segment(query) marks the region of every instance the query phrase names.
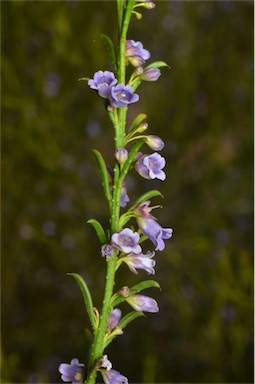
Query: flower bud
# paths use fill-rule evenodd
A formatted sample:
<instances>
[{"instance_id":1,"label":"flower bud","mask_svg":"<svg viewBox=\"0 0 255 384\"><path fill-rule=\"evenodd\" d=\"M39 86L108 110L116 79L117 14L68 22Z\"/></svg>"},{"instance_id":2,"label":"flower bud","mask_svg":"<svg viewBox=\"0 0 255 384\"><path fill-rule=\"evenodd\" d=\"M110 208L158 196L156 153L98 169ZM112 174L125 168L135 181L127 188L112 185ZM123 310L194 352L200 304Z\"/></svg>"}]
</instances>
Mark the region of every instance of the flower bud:
<instances>
[{"instance_id":1,"label":"flower bud","mask_svg":"<svg viewBox=\"0 0 255 384\"><path fill-rule=\"evenodd\" d=\"M141 133L145 131L145 129L146 131L148 127L148 123L141 123L139 127L138 127L136 131L137 133Z\"/></svg>"},{"instance_id":2,"label":"flower bud","mask_svg":"<svg viewBox=\"0 0 255 384\"><path fill-rule=\"evenodd\" d=\"M163 141L160 137L153 135L150 135L146 136L146 142L148 146L152 149L156 151L159 151L163 149L165 145Z\"/></svg>"},{"instance_id":3,"label":"flower bud","mask_svg":"<svg viewBox=\"0 0 255 384\"><path fill-rule=\"evenodd\" d=\"M128 297L130 291L128 287L129 286L124 286L120 289L119 294L124 297Z\"/></svg>"},{"instance_id":4,"label":"flower bud","mask_svg":"<svg viewBox=\"0 0 255 384\"><path fill-rule=\"evenodd\" d=\"M120 148L116 149L115 153L115 157L117 161L118 161L120 165L123 165L126 161L128 157L128 151L124 148Z\"/></svg>"},{"instance_id":5,"label":"flower bud","mask_svg":"<svg viewBox=\"0 0 255 384\"><path fill-rule=\"evenodd\" d=\"M159 69L157 68L147 68L147 70L146 68L141 76L140 74L140 79L147 81L156 81L160 77L161 73Z\"/></svg>"},{"instance_id":6,"label":"flower bud","mask_svg":"<svg viewBox=\"0 0 255 384\"><path fill-rule=\"evenodd\" d=\"M114 248L109 244L106 244L102 245L101 249L101 253L102 257L104 257L108 258L112 256L113 256L114 252Z\"/></svg>"}]
</instances>

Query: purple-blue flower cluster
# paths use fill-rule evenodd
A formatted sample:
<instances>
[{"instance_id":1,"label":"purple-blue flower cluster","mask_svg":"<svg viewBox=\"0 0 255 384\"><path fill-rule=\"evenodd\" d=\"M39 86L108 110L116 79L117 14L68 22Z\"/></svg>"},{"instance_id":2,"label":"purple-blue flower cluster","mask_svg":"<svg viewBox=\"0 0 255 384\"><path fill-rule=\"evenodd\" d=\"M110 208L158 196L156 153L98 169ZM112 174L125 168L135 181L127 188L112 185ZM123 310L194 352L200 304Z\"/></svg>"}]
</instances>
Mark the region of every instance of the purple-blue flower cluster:
<instances>
[{"instance_id":1,"label":"purple-blue flower cluster","mask_svg":"<svg viewBox=\"0 0 255 384\"><path fill-rule=\"evenodd\" d=\"M100 70L95 73L93 79L88 80L88 84L91 89L97 90L98 94L102 97L108 99L110 104L114 108L118 108L125 107L129 104L136 102L140 99L137 93L133 93L131 85L117 84L117 80L113 72Z\"/></svg>"}]
</instances>

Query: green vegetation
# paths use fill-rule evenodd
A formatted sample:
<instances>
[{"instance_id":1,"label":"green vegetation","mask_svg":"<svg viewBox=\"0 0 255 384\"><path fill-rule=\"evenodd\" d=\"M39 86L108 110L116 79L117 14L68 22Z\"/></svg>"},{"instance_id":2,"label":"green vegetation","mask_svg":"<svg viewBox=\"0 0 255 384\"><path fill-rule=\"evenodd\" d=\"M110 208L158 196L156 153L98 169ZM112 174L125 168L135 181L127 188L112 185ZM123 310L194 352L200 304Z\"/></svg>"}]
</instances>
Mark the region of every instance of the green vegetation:
<instances>
[{"instance_id":1,"label":"green vegetation","mask_svg":"<svg viewBox=\"0 0 255 384\"><path fill-rule=\"evenodd\" d=\"M172 69L162 68L162 75L156 84L143 83L138 91L140 97L139 110L146 114L150 132L164 138L166 146L162 153L167 160L168 179L162 184L153 180L150 189L160 189L164 196L164 209L157 214L161 225L173 227L175 233L164 251L156 255L156 278L164 292L152 292L161 307L158 316L146 315L149 319L138 318L109 348L108 353L116 368L133 382L156 383L253 383L253 1L158 1L153 12L143 11L143 22L131 23L129 37L141 41L151 53L151 61L163 59ZM96 162L91 149L95 148L102 152L109 164L113 164L113 132L107 115L97 97L79 77L91 77L97 69L112 70L105 46L97 36L104 32L117 42L116 6L115 1L2 1L2 293L2 382L18 383L27 382L40 383L61 382L57 368L61 361L69 362L74 356L84 361L84 341L89 338L85 329L89 327L89 320L83 308L83 299L75 281L66 273L78 273L84 276L93 294L96 307L101 302L104 283L105 261L100 255L97 236L87 220L92 217L103 222L107 220L107 204L104 199ZM126 181L135 201L145 190L147 184L135 173ZM135 285L138 280L123 266L120 271L128 286ZM134 104L130 109L128 118L131 123L138 112ZM159 205L162 197L154 197L152 201Z\"/></svg>"}]
</instances>

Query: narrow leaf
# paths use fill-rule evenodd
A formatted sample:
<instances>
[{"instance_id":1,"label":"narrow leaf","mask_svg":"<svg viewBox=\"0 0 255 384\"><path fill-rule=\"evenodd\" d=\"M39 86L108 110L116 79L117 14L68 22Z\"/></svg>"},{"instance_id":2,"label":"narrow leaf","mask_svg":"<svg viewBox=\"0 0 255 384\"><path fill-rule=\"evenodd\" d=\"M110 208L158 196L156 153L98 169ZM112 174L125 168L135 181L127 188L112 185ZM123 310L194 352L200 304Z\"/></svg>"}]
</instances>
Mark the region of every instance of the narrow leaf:
<instances>
[{"instance_id":1,"label":"narrow leaf","mask_svg":"<svg viewBox=\"0 0 255 384\"><path fill-rule=\"evenodd\" d=\"M95 319L94 315L92 298L88 287L85 281L79 274L75 273L68 273L68 275L70 275L74 277L80 288L83 296L86 308L91 324L92 328L95 329Z\"/></svg>"},{"instance_id":2,"label":"narrow leaf","mask_svg":"<svg viewBox=\"0 0 255 384\"><path fill-rule=\"evenodd\" d=\"M114 48L114 45L112 41L109 36L105 35L106 34L101 34L100 36L99 34L99 39L103 42L106 47L110 57L113 67L115 71L116 73L117 71L117 63L116 56Z\"/></svg>"},{"instance_id":3,"label":"narrow leaf","mask_svg":"<svg viewBox=\"0 0 255 384\"><path fill-rule=\"evenodd\" d=\"M91 219L86 222L90 224L94 227L94 228L96 232L101 243L103 244L107 242L107 238L104 230L102 226L98 221L94 219Z\"/></svg>"},{"instance_id":4,"label":"narrow leaf","mask_svg":"<svg viewBox=\"0 0 255 384\"><path fill-rule=\"evenodd\" d=\"M140 126L140 125L147 117L147 115L142 113L140 114L135 118L130 127L128 133L129 133L133 131Z\"/></svg>"},{"instance_id":5,"label":"narrow leaf","mask_svg":"<svg viewBox=\"0 0 255 384\"><path fill-rule=\"evenodd\" d=\"M128 297L132 296L136 294L145 289L154 287L160 289L160 285L154 280L148 280L141 282L131 288L130 288ZM118 305L126 300L126 297L122 296L119 296L114 300L113 305L114 307Z\"/></svg>"},{"instance_id":6,"label":"narrow leaf","mask_svg":"<svg viewBox=\"0 0 255 384\"><path fill-rule=\"evenodd\" d=\"M149 191L145 193L136 200L134 206L136 206L148 200L153 197L157 196L161 196L163 199L163 195L157 190L152 190L150 191Z\"/></svg>"},{"instance_id":7,"label":"narrow leaf","mask_svg":"<svg viewBox=\"0 0 255 384\"><path fill-rule=\"evenodd\" d=\"M107 168L104 160L100 152L96 150L92 150L93 153L96 159L97 163L98 164L102 180L102 183L104 190L105 195L109 203L111 202L111 195L109 183L109 178Z\"/></svg>"},{"instance_id":8,"label":"narrow leaf","mask_svg":"<svg viewBox=\"0 0 255 384\"><path fill-rule=\"evenodd\" d=\"M171 69L169 65L163 61L156 61L146 66L145 69L150 68L154 68L169 67L167 68Z\"/></svg>"},{"instance_id":9,"label":"narrow leaf","mask_svg":"<svg viewBox=\"0 0 255 384\"><path fill-rule=\"evenodd\" d=\"M82 77L84 78L79 78L78 81L88 81L91 79L87 77Z\"/></svg>"}]
</instances>

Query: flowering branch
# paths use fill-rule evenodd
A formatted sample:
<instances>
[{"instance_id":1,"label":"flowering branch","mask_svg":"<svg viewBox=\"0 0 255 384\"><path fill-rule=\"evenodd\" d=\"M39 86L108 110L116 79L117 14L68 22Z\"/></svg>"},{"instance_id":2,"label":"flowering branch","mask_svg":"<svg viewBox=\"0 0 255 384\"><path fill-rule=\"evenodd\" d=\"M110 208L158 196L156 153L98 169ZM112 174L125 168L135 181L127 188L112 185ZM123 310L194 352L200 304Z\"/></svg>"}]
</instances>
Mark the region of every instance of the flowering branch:
<instances>
[{"instance_id":1,"label":"flowering branch","mask_svg":"<svg viewBox=\"0 0 255 384\"><path fill-rule=\"evenodd\" d=\"M106 165L102 154L98 150L93 150L99 169L104 193L109 205L109 229L104 229L100 222L94 219L88 221L94 228L101 243L101 254L105 259L107 268L104 295L101 312L93 306L92 296L86 283L80 275L72 273L82 292L93 334L93 340L89 360L86 365L87 376L85 380L85 384L95 384L98 371L102 376L105 384L128 384L128 379L117 371L112 369L112 364L104 353L105 349L117 336L122 334L124 329L127 325L145 312L156 313L160 310L158 304L154 299L139 293L145 289L153 287L160 288L158 283L153 280L145 280L130 288L124 285L120 290L114 293L115 275L123 263L136 275L140 269L151 275L155 274L155 251L144 253L141 245L146 238L152 241L156 251L162 251L165 247L164 241L172 236L172 228L162 228L150 212L159 206L150 206L150 199L156 196L162 196L158 190L152 190L140 196L132 206L125 212L120 214L121 208L125 208L130 200L127 191L125 180L129 172L133 169L142 177L149 180L158 179L163 181L167 178L163 169L166 163L165 159L158 152L164 148L164 141L157 136L144 134L147 128L146 115L142 113L138 115L128 129L125 124L129 105L138 101L140 96L135 92L143 81L156 81L161 74L160 68L168 65L162 61L154 62L145 67L145 63L150 57L150 52L143 48L142 43L126 38L132 14L141 19L142 15L136 9L143 8L151 9L156 5L152 2L147 0L117 0L118 24L118 34L119 38L117 59L112 41L107 35L99 35L101 39L107 47L113 66L114 72L98 70L91 79L87 78L80 79L88 81L89 87L97 92L103 103L114 129L115 151L115 162L112 169ZM70 364L62 363L59 368L62 380L76 384L82 383L84 365L79 363L78 359L73 359ZM134 310L122 317L121 309L117 308L125 300ZM145 143L155 152L151 154L143 154L139 151ZM138 227L137 231L125 226L131 218L135 219ZM135 68L128 81L126 78L126 67L129 63ZM128 150L126 146L132 142L132 146Z\"/></svg>"}]
</instances>

